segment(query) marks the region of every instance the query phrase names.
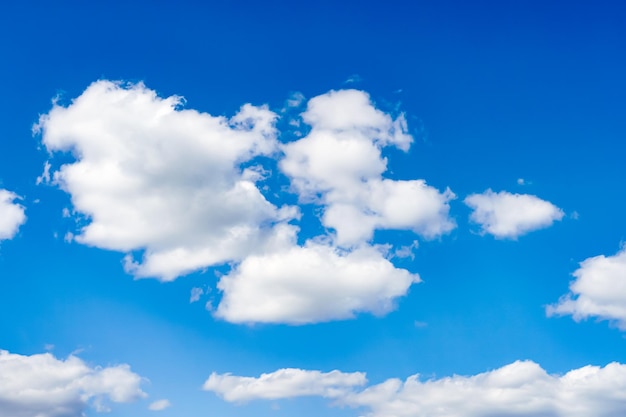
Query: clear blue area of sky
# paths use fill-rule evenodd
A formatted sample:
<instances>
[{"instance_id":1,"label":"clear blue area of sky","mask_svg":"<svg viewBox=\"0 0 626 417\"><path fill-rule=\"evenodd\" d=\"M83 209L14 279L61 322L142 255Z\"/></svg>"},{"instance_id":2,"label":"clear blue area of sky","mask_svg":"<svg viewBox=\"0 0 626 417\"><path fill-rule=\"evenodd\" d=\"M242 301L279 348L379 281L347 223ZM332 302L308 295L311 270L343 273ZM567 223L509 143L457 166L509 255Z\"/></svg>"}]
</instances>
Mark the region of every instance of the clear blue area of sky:
<instances>
[{"instance_id":1,"label":"clear blue area of sky","mask_svg":"<svg viewBox=\"0 0 626 417\"><path fill-rule=\"evenodd\" d=\"M355 416L354 409L327 409L321 399L279 401L280 409L272 409L272 402L234 406L199 388L212 371L252 376L284 367L367 372L370 382L419 373L427 377L478 373L521 359L534 360L550 372L559 373L588 364L603 365L612 361L626 362L624 334L604 322L574 322L571 317L547 318L544 308L564 294L579 262L591 256L615 253L626 238L626 3L618 1L383 1L250 2L246 1L56 2L4 2L0 7L0 76L4 100L0 100L0 185L24 197L28 220L17 236L0 247L0 348L22 354L39 353L50 343L59 358L81 349L80 357L93 364L129 363L134 371L151 380L145 387L152 399L167 398L175 405L162 416ZM398 265L420 274L424 282L412 287L395 311L381 318L363 314L358 319L302 326L272 325L241 326L214 319L201 303L189 304L189 290L195 286L216 286L212 269L163 284L149 279L136 281L122 270L122 254L63 242L63 234L74 229L73 220L61 217L70 197L56 188L34 184L48 155L30 129L58 94L62 102L78 96L92 81L100 79L142 81L163 96L184 95L187 108L230 116L244 103L265 104L278 111L293 91L309 97L347 87L364 89L381 108L401 108L416 140L409 153L387 152L391 178L422 178L439 189L450 187L458 197L450 210L459 227L436 241L421 241L414 259L401 260ZM510 241L477 234L478 228L468 222L469 209L460 202L466 195L488 189L534 194L564 209L566 217L555 225ZM115 406L111 416L152 415L144 403ZM379 237L405 243L414 240L408 233L382 232ZM344 83L357 74L359 82Z\"/></svg>"}]
</instances>

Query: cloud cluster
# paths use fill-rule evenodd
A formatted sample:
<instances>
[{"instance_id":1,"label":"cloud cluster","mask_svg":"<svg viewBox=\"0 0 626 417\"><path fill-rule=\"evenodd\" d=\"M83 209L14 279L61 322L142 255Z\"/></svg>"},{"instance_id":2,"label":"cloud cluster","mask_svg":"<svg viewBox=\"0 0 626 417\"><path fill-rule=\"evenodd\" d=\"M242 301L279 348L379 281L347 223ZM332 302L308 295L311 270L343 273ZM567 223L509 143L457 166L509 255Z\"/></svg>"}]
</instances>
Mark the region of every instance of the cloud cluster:
<instances>
[{"instance_id":1,"label":"cloud cluster","mask_svg":"<svg viewBox=\"0 0 626 417\"><path fill-rule=\"evenodd\" d=\"M13 238L22 224L26 221L25 210L23 206L15 202L18 198L16 194L4 189L0 189L0 241Z\"/></svg>"},{"instance_id":2,"label":"cloud cluster","mask_svg":"<svg viewBox=\"0 0 626 417\"><path fill-rule=\"evenodd\" d=\"M78 243L125 252L125 269L137 277L154 277L167 281L202 268L229 263L232 269L217 283L223 297L214 314L232 322L265 322L298 324L348 318L359 312L382 314L392 309L396 298L405 295L412 283L420 281L418 275L395 267L371 241L375 228L408 229L429 238L448 232L455 226L448 214L452 191L440 192L421 180L394 181L381 177L387 166L380 149L388 145L407 150L412 140L403 117L394 118L376 108L365 93L355 90L333 91L309 100L301 119L312 127L308 136L281 146L276 140L275 113L266 108L244 104L239 113L229 119L181 108L181 97L162 98L142 84L130 85L98 80L66 107L55 104L36 126L47 149L53 154L71 152L75 159L54 168L49 163L45 178L71 195L74 213L82 216L83 225L74 238ZM264 197L257 184L266 172L258 157L272 157L290 178L292 188L303 201L323 206L322 224L335 232L298 241L299 228L292 223L300 218L298 206L275 206ZM132 255L143 250L143 260L137 261ZM189 301L198 299L197 291Z\"/></svg>"},{"instance_id":3,"label":"cloud cluster","mask_svg":"<svg viewBox=\"0 0 626 417\"><path fill-rule=\"evenodd\" d=\"M282 148L285 156L280 163L281 169L290 177L292 185L302 201L311 201L324 206L323 225L334 230L336 234L335 242L339 245L348 247L370 240L375 229L409 229L429 239L453 230L455 224L449 217L449 201L455 197L451 190L440 191L427 185L424 180L396 181L382 178L382 174L387 170L387 160L381 156L381 148L391 146L407 151L413 139L407 133L406 121L402 115L394 120L391 116L375 108L367 94L356 90L330 91L310 100L302 118L311 128L308 135L299 140L286 144Z\"/></svg>"},{"instance_id":4,"label":"cloud cluster","mask_svg":"<svg viewBox=\"0 0 626 417\"><path fill-rule=\"evenodd\" d=\"M100 412L108 411L107 402L124 403L133 401L147 396L140 388L141 377L131 371L128 365L120 365L103 368L99 367L91 368L77 357L71 356L64 360L60 360L48 353L26 356L15 354L0 350L0 415L15 417L74 417L82 414L89 406Z\"/></svg>"},{"instance_id":5,"label":"cloud cluster","mask_svg":"<svg viewBox=\"0 0 626 417\"><path fill-rule=\"evenodd\" d=\"M626 246L613 256L601 255L584 260L573 274L575 278L570 284L570 291L555 304L547 307L547 315L571 315L577 321L591 317L595 317L613 322L622 330L626 330Z\"/></svg>"},{"instance_id":6,"label":"cloud cluster","mask_svg":"<svg viewBox=\"0 0 626 417\"><path fill-rule=\"evenodd\" d=\"M489 189L482 193L469 195L464 201L473 211L470 216L471 221L480 225L482 233L487 233L499 238L515 239L519 236L538 229L549 227L555 221L561 220L564 215L563 211L551 203L532 195L524 194L514 194L504 191L496 193Z\"/></svg>"},{"instance_id":7,"label":"cloud cluster","mask_svg":"<svg viewBox=\"0 0 626 417\"><path fill-rule=\"evenodd\" d=\"M354 389L365 384L365 375L361 373L345 374L335 371L339 379L329 384L328 375L315 371L284 369L256 378L212 374L205 384L205 389L216 392L227 401L235 402L263 399L289 398L305 395L316 395L333 399L335 404L366 408L368 417L492 417L496 416L535 417L611 417L626 414L626 364L612 363L604 367L588 366L570 371L563 375L550 375L537 364L531 361L517 361L498 369L472 376L456 376L420 381L419 375L413 375L405 380L391 379L361 390Z\"/></svg>"}]
</instances>

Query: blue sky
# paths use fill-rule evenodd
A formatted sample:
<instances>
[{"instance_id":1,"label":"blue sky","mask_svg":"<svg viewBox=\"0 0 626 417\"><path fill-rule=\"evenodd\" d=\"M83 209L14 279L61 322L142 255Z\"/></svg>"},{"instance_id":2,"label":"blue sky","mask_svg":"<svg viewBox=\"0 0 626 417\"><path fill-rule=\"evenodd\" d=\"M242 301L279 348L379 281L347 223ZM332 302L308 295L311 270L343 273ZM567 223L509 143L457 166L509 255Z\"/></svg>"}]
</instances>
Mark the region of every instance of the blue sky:
<instances>
[{"instance_id":1,"label":"blue sky","mask_svg":"<svg viewBox=\"0 0 626 417\"><path fill-rule=\"evenodd\" d=\"M626 134L626 8L619 2L370 2L197 2L62 2L0 5L0 74L4 81L0 134L0 414L19 417L120 416L425 416L612 416L626 414L626 249L624 138Z\"/></svg>"}]
</instances>

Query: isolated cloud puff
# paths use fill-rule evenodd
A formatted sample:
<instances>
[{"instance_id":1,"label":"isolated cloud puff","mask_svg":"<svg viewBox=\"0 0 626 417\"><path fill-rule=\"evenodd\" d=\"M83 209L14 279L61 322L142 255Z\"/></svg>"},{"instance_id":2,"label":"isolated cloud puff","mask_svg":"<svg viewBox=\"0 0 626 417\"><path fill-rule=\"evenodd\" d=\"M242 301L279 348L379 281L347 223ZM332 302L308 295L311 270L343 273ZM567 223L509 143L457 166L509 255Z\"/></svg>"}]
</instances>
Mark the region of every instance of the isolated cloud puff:
<instances>
[{"instance_id":1,"label":"isolated cloud puff","mask_svg":"<svg viewBox=\"0 0 626 417\"><path fill-rule=\"evenodd\" d=\"M26 221L25 210L23 206L14 202L19 198L16 194L4 189L0 189L0 241L13 238L22 224Z\"/></svg>"},{"instance_id":2,"label":"isolated cloud puff","mask_svg":"<svg viewBox=\"0 0 626 417\"><path fill-rule=\"evenodd\" d=\"M386 146L394 146L404 151L408 150L413 139L407 132L407 126L403 114L395 119L375 107L365 92L354 90L340 90L321 95L310 100L301 118L312 128L307 136L281 146L285 156L280 162L280 169L290 177L293 188L304 202L313 202L324 206L322 224L336 231L335 244L347 247L367 241L371 238L375 229L408 229L430 239L448 232L456 226L448 216L450 200L455 196L449 189L441 192L427 185L424 180L396 181L382 178L382 174L387 170L387 160L381 156L381 149Z\"/></svg>"},{"instance_id":3,"label":"isolated cloud puff","mask_svg":"<svg viewBox=\"0 0 626 417\"><path fill-rule=\"evenodd\" d=\"M272 224L298 215L292 208L279 209L265 199L255 184L262 174L253 166L246 169L241 166L261 155L269 155L276 151L275 114L266 108L246 104L230 119L180 108L183 99L176 96L162 98L142 84L124 84L100 80L91 85L67 107L55 104L48 114L42 116L35 130L41 131L43 143L50 152L71 152L76 159L54 171L52 181L71 195L74 211L83 215L87 223L75 238L77 242L96 247L126 252L145 250L142 262L126 257L126 269L137 277L153 277L169 280L201 268L243 258L273 233Z\"/></svg>"},{"instance_id":4,"label":"isolated cloud puff","mask_svg":"<svg viewBox=\"0 0 626 417\"><path fill-rule=\"evenodd\" d=\"M257 399L277 399L304 396L319 396L332 398L344 396L352 387L364 385L367 381L363 372L345 373L335 370L327 373L297 369L287 368L267 374L263 374L259 377L246 377L212 373L203 386L203 390L215 392L227 401L241 403Z\"/></svg>"},{"instance_id":5,"label":"isolated cloud puff","mask_svg":"<svg viewBox=\"0 0 626 417\"><path fill-rule=\"evenodd\" d=\"M218 288L223 291L223 297L214 315L231 322L244 323L256 322L301 324L351 318L358 312L369 312L382 315L393 309L395 299L406 294L412 284L419 281L418 275L396 267L376 248L365 245L349 251L339 249L328 243L309 240L302 247L295 244L295 228L285 228L285 242L275 249L263 254L249 256L229 274L219 279Z\"/></svg>"},{"instance_id":6,"label":"isolated cloud puff","mask_svg":"<svg viewBox=\"0 0 626 417\"><path fill-rule=\"evenodd\" d=\"M64 360L59 360L49 353L26 356L15 354L0 350L0 415L15 417L75 417L83 414L86 409L92 408L99 412L108 412L107 402L124 403L133 401L147 396L140 388L141 377L131 371L128 365L120 365L103 368L99 367L91 368L76 356L71 356Z\"/></svg>"},{"instance_id":7,"label":"isolated cloud puff","mask_svg":"<svg viewBox=\"0 0 626 417\"><path fill-rule=\"evenodd\" d=\"M464 203L474 210L469 217L471 221L481 226L482 233L487 233L499 238L514 239L531 231L548 227L555 221L561 220L564 215L563 211L551 203L532 195L524 194L514 194L504 191L496 193L489 189L481 194L473 194L466 197Z\"/></svg>"},{"instance_id":8,"label":"isolated cloud puff","mask_svg":"<svg viewBox=\"0 0 626 417\"><path fill-rule=\"evenodd\" d=\"M573 370L561 376L549 374L533 361L518 361L498 369L472 376L456 376L420 381L419 375L413 375L405 380L391 379L361 390L355 388L364 385L366 375L358 373L337 375L355 375L353 384L347 384L329 392L318 388L326 375L315 371L293 370L281 370L255 378L212 374L205 384L205 389L215 391L227 401L235 402L256 399L270 399L296 397L303 395L316 395L334 399L333 404L364 408L369 417L524 417L612 417L626 413L626 365L612 363L604 367L588 366ZM300 390L300 381L307 379L307 385L318 389ZM292 373L299 378L284 377ZM275 378L281 383L273 383L271 378Z\"/></svg>"},{"instance_id":9,"label":"isolated cloud puff","mask_svg":"<svg viewBox=\"0 0 626 417\"><path fill-rule=\"evenodd\" d=\"M166 399L163 399L152 402L148 407L148 409L152 411L161 411L166 409L170 407L171 405L170 401Z\"/></svg>"},{"instance_id":10,"label":"isolated cloud puff","mask_svg":"<svg viewBox=\"0 0 626 417\"><path fill-rule=\"evenodd\" d=\"M547 307L547 315L572 315L575 321L579 321L591 317L596 317L602 320L608 320L615 323L622 330L626 330L626 246L613 256L602 255L589 258L580 263L580 267L573 273L574 278L569 287L570 291L555 304Z\"/></svg>"}]
</instances>

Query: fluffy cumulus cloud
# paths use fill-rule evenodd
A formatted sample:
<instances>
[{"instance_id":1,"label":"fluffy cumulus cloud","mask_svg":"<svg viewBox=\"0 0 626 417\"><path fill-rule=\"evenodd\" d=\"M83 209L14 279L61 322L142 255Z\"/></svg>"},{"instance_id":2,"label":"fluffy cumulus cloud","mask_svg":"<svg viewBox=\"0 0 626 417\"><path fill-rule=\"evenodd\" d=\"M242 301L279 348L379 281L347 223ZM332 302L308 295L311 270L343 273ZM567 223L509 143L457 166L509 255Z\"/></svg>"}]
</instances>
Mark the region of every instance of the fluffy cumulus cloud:
<instances>
[{"instance_id":1,"label":"fluffy cumulus cloud","mask_svg":"<svg viewBox=\"0 0 626 417\"><path fill-rule=\"evenodd\" d=\"M403 269L395 268L376 248L365 245L349 251L342 250L327 243L310 240L303 246L295 245L295 228L285 228L284 232L286 241L267 253L249 256L231 273L221 278L218 287L225 294L216 312L217 316L232 322L256 322L301 324L349 318L353 317L355 312L371 312L375 314L384 314L392 309L394 299L405 294L412 283L419 282L419 277Z\"/></svg>"},{"instance_id":2,"label":"fluffy cumulus cloud","mask_svg":"<svg viewBox=\"0 0 626 417\"><path fill-rule=\"evenodd\" d=\"M229 402L244 402L257 399L277 399L304 396L318 396L333 398L344 396L354 387L364 385L367 381L364 373L357 372L351 373L344 373L336 370L325 373L318 371L313 371L289 368L280 370L267 374L263 374L259 377L247 377L212 373L203 386L204 390L214 392Z\"/></svg>"},{"instance_id":3,"label":"fluffy cumulus cloud","mask_svg":"<svg viewBox=\"0 0 626 417\"><path fill-rule=\"evenodd\" d=\"M563 211L551 203L532 195L524 194L514 194L504 191L496 193L489 189L483 193L469 195L464 201L473 211L470 216L471 221L480 225L482 232L490 234L498 238L515 239L519 236L538 229L549 227L555 221L561 220L564 215Z\"/></svg>"},{"instance_id":4,"label":"fluffy cumulus cloud","mask_svg":"<svg viewBox=\"0 0 626 417\"><path fill-rule=\"evenodd\" d=\"M214 391L228 401L243 401L253 399L269 399L293 397L304 395L317 395L333 399L335 404L364 408L368 417L506 417L612 417L626 414L626 365L612 363L604 367L588 366L573 370L563 375L550 375L537 364L531 361L518 361L498 369L472 376L457 376L421 381L418 374L404 380L392 379L361 389L356 389L365 383L365 375L359 373L338 375L354 375L354 383L341 386L333 385L333 391L326 391L319 387L325 376L318 371L282 370L256 378L212 374L205 384L205 389ZM303 389L303 384L310 389Z\"/></svg>"},{"instance_id":5,"label":"fluffy cumulus cloud","mask_svg":"<svg viewBox=\"0 0 626 417\"><path fill-rule=\"evenodd\" d=\"M23 206L15 201L19 198L16 194L4 189L0 189L0 241L13 238L22 224L26 221L25 210Z\"/></svg>"},{"instance_id":6,"label":"fluffy cumulus cloud","mask_svg":"<svg viewBox=\"0 0 626 417\"><path fill-rule=\"evenodd\" d=\"M291 179L293 188L304 202L314 202L324 206L323 225L336 231L335 244L348 247L370 240L375 229L409 229L429 239L453 230L456 224L448 217L449 201L455 197L451 190L440 191L426 184L424 180L412 180L396 181L382 178L382 174L387 170L387 160L381 156L381 148L391 146L407 151L413 139L407 132L406 121L402 115L395 119L375 107L366 93L355 90L340 90L321 95L310 100L301 118L312 128L308 135L299 140L286 144L282 147L285 157L280 163L281 168Z\"/></svg>"},{"instance_id":7,"label":"fluffy cumulus cloud","mask_svg":"<svg viewBox=\"0 0 626 417\"><path fill-rule=\"evenodd\" d=\"M0 351L0 415L15 417L73 417L81 415L88 407L104 413L109 410L107 403L127 403L147 396L140 388L141 377L131 371L127 364L109 367L90 367L77 357L71 356L64 360L60 360L48 353L26 356Z\"/></svg>"},{"instance_id":8,"label":"fluffy cumulus cloud","mask_svg":"<svg viewBox=\"0 0 626 417\"><path fill-rule=\"evenodd\" d=\"M366 93L354 90L332 91L309 100L301 119L312 128L304 138L279 145L275 125L277 115L266 107L245 106L230 119L181 108L181 97L162 98L143 85L97 81L67 106L56 104L37 124L44 145L53 154L70 152L74 159L57 163L53 156L40 180L56 185L71 195L73 215L78 215L81 226L73 240L94 247L126 252L125 268L137 277L155 277L165 281L206 267L228 264L230 269L217 282L222 298L213 313L218 317L236 323L262 322L299 324L349 318L362 311L381 315L391 310L397 298L406 294L411 284L419 281L418 275L395 267L371 240L375 229L405 229L429 239L448 232L456 225L448 216L449 202L455 195L449 190L439 191L420 179L394 180L382 177L388 166L381 149L389 145L406 151L412 142L403 115L395 118L375 107ZM322 206L321 223L330 231L320 236L298 236L299 207L271 204L259 190L259 180L268 174L262 157L272 158L289 177L291 188L303 202ZM195 288L189 302L196 302L203 293Z\"/></svg>"},{"instance_id":9,"label":"fluffy cumulus cloud","mask_svg":"<svg viewBox=\"0 0 626 417\"><path fill-rule=\"evenodd\" d=\"M71 152L75 160L53 171L52 181L71 195L74 211L85 216L87 222L75 238L78 243L125 252L144 250L143 260L137 262L129 255L126 259L126 269L138 277L157 277L165 281L201 268L242 258L255 247L261 245L272 233L271 223L294 217L294 210L277 208L265 199L255 184L261 174L253 166L245 169L241 166L258 156L271 154L277 150L275 122L276 115L265 107L244 105L237 114L229 119L180 108L181 97L162 98L142 84L124 85L107 81L97 81L90 86L68 106L55 105L40 121L36 127L42 134L42 142L50 152Z\"/></svg>"},{"instance_id":10,"label":"fluffy cumulus cloud","mask_svg":"<svg viewBox=\"0 0 626 417\"><path fill-rule=\"evenodd\" d=\"M547 307L547 315L571 315L577 321L591 317L595 317L613 322L622 330L626 330L626 246L616 254L610 257L602 255L586 259L580 263L580 267L573 273L574 279L570 285L570 292L562 297L556 304Z\"/></svg>"}]
</instances>

